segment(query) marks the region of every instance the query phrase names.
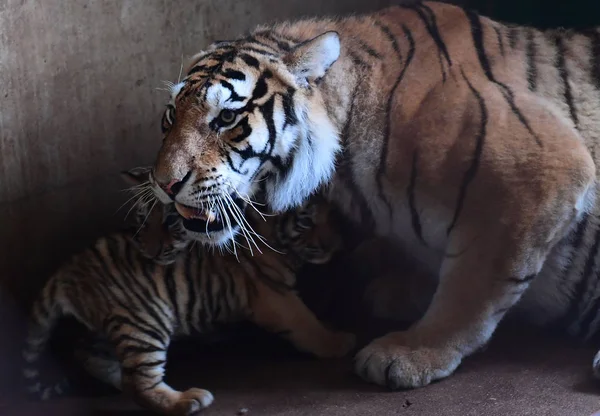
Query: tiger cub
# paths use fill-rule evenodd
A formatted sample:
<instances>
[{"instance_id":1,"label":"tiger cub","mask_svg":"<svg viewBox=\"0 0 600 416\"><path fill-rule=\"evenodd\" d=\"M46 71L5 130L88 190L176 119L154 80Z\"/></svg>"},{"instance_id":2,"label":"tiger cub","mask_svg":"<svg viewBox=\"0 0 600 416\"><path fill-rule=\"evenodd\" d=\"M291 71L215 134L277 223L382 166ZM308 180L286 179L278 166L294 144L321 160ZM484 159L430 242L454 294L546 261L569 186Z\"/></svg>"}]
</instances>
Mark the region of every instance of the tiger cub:
<instances>
[{"instance_id":1,"label":"tiger cub","mask_svg":"<svg viewBox=\"0 0 600 416\"><path fill-rule=\"evenodd\" d=\"M130 394L142 406L167 415L190 415L208 406L213 402L213 395L207 390L192 388L183 392L172 389L163 379L167 348L173 337L208 332L216 325L247 320L288 339L297 348L320 357L342 357L354 347L355 338L352 334L329 331L304 304L294 292L296 273L303 264L326 262L342 245L331 223L331 213L327 205L314 198L300 208L281 215L259 219L257 213L247 213L252 228L271 244L272 248L262 247L262 254L239 249L236 254L220 254L209 251L200 245L188 247L181 225L181 220L172 205L146 204L137 209L139 230L130 230L102 238L62 267L48 282L33 307L29 332L24 357L28 364L23 373L30 383L29 391L45 398L58 391L42 385L36 364L58 319L70 315L106 339L114 350L119 365L105 366L109 373L95 375ZM149 169L137 169L128 173L140 182L147 180Z\"/></svg>"}]
</instances>

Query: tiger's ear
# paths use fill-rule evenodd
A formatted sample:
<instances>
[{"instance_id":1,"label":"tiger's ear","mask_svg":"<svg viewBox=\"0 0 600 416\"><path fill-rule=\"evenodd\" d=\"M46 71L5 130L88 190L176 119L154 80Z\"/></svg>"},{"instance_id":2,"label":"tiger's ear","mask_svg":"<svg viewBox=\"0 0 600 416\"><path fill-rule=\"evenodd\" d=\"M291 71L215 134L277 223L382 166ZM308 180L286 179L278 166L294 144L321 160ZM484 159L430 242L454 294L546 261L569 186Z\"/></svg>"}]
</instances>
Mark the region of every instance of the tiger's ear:
<instances>
[{"instance_id":1,"label":"tiger's ear","mask_svg":"<svg viewBox=\"0 0 600 416\"><path fill-rule=\"evenodd\" d=\"M148 182L150 173L152 169L151 167L136 167L129 170L123 171L121 172L121 176L125 181L127 183L133 186L142 184Z\"/></svg>"},{"instance_id":2,"label":"tiger's ear","mask_svg":"<svg viewBox=\"0 0 600 416\"><path fill-rule=\"evenodd\" d=\"M329 31L296 46L284 59L290 70L295 77L303 83L313 81L323 77L332 64L339 58L341 45L338 33L334 31Z\"/></svg>"}]
</instances>

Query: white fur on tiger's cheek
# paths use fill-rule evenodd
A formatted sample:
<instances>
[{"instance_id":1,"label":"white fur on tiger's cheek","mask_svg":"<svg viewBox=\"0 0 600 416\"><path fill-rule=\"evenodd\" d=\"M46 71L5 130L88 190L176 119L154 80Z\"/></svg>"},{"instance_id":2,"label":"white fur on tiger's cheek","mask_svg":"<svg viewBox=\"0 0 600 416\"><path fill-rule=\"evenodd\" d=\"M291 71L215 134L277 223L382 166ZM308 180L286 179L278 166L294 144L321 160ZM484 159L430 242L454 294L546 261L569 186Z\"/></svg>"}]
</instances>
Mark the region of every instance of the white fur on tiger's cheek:
<instances>
[{"instance_id":1,"label":"white fur on tiger's cheek","mask_svg":"<svg viewBox=\"0 0 600 416\"><path fill-rule=\"evenodd\" d=\"M277 173L266 183L267 199L270 206L274 211L279 212L298 206L303 202L323 184L329 181L334 172L336 157L341 148L338 131L329 118L323 108L319 108L310 112L302 122L307 124L296 140L296 149L288 152L292 160L286 160L285 164L291 163L288 173L284 175Z\"/></svg>"}]
</instances>

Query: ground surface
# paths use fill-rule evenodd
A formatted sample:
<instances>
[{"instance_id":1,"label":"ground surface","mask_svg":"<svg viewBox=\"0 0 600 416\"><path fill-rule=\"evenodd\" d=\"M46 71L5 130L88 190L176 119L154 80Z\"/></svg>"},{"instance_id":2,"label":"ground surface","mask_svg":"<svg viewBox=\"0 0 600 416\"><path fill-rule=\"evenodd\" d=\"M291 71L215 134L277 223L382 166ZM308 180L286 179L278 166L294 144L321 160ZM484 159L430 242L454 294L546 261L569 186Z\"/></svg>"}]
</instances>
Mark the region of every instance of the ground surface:
<instances>
[{"instance_id":1,"label":"ground surface","mask_svg":"<svg viewBox=\"0 0 600 416\"><path fill-rule=\"evenodd\" d=\"M570 342L521 329L503 328L486 350L466 361L453 377L419 390L392 393L364 383L351 374L351 360L319 361L297 355L283 344L267 339L252 337L224 345L202 346L187 344L177 347L171 355L168 379L174 387L183 388L194 386L210 389L216 396L215 404L203 413L208 416L234 416L244 407L248 416L269 416L330 415L334 416L403 415L482 415L589 416L600 409L600 384L591 379L590 370L594 349L577 346ZM0 411L3 416L146 415L125 397L110 393L94 397L68 397L41 404L5 399Z\"/></svg>"}]
</instances>

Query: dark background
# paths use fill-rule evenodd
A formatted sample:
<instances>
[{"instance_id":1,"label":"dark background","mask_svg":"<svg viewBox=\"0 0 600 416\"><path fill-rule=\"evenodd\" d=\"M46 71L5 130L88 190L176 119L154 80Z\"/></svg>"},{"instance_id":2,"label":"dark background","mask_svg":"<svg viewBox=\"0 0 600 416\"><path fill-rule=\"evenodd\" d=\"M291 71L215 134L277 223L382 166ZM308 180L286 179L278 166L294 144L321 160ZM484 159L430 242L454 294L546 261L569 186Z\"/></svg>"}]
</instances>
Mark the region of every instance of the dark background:
<instances>
[{"instance_id":1,"label":"dark background","mask_svg":"<svg viewBox=\"0 0 600 416\"><path fill-rule=\"evenodd\" d=\"M490 17L507 22L530 25L540 28L549 28L561 26L580 29L598 25L600 21L600 2L592 0L553 1L535 0L494 0L490 1L474 0L467 0L466 5Z\"/></svg>"}]
</instances>

